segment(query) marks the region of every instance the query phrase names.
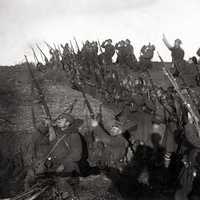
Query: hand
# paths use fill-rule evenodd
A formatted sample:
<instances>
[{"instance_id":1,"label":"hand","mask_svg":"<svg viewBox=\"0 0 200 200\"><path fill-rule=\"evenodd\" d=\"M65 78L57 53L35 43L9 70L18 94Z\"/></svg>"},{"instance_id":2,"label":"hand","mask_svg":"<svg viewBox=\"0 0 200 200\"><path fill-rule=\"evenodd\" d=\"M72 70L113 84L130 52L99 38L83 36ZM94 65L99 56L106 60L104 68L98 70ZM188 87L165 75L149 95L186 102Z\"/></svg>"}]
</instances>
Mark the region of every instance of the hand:
<instances>
[{"instance_id":1,"label":"hand","mask_svg":"<svg viewBox=\"0 0 200 200\"><path fill-rule=\"evenodd\" d=\"M98 121L93 119L91 121L91 126L95 128L96 127L98 126Z\"/></svg>"},{"instance_id":2,"label":"hand","mask_svg":"<svg viewBox=\"0 0 200 200\"><path fill-rule=\"evenodd\" d=\"M149 175L147 170L144 170L140 175L138 178L138 182L144 184L145 185L149 185Z\"/></svg>"},{"instance_id":3,"label":"hand","mask_svg":"<svg viewBox=\"0 0 200 200\"><path fill-rule=\"evenodd\" d=\"M64 171L64 165L62 163L56 170L57 173L60 173Z\"/></svg>"},{"instance_id":4,"label":"hand","mask_svg":"<svg viewBox=\"0 0 200 200\"><path fill-rule=\"evenodd\" d=\"M56 134L53 128L51 126L49 129L49 141L51 142L55 140L56 138Z\"/></svg>"},{"instance_id":5,"label":"hand","mask_svg":"<svg viewBox=\"0 0 200 200\"><path fill-rule=\"evenodd\" d=\"M165 34L162 34L162 38L165 39L166 38Z\"/></svg>"},{"instance_id":6,"label":"hand","mask_svg":"<svg viewBox=\"0 0 200 200\"><path fill-rule=\"evenodd\" d=\"M51 125L51 120L50 120L47 118L45 118L44 121L46 127L50 127Z\"/></svg>"}]
</instances>

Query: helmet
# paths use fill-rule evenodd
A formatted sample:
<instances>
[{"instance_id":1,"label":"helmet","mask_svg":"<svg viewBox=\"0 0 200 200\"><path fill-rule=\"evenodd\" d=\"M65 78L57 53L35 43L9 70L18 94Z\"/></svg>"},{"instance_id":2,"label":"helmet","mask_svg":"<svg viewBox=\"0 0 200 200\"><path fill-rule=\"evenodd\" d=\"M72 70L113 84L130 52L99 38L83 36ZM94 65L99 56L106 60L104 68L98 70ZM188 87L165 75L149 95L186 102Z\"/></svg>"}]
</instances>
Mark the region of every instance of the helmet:
<instances>
[{"instance_id":1,"label":"helmet","mask_svg":"<svg viewBox=\"0 0 200 200\"><path fill-rule=\"evenodd\" d=\"M123 40L121 40L120 43L121 45L125 45L125 41Z\"/></svg>"},{"instance_id":2,"label":"helmet","mask_svg":"<svg viewBox=\"0 0 200 200\"><path fill-rule=\"evenodd\" d=\"M53 49L50 49L49 53L52 54L54 53Z\"/></svg>"},{"instance_id":3,"label":"helmet","mask_svg":"<svg viewBox=\"0 0 200 200\"><path fill-rule=\"evenodd\" d=\"M120 126L116 125L117 126L112 126L110 133L111 136L115 136L123 134L122 133L122 131Z\"/></svg>"},{"instance_id":4,"label":"helmet","mask_svg":"<svg viewBox=\"0 0 200 200\"><path fill-rule=\"evenodd\" d=\"M112 43L112 39L108 39L107 42Z\"/></svg>"},{"instance_id":5,"label":"helmet","mask_svg":"<svg viewBox=\"0 0 200 200\"><path fill-rule=\"evenodd\" d=\"M125 40L126 43L130 44L130 40L128 39Z\"/></svg>"},{"instance_id":6,"label":"helmet","mask_svg":"<svg viewBox=\"0 0 200 200\"><path fill-rule=\"evenodd\" d=\"M74 118L72 115L65 113L63 114L61 114L58 118L58 120L63 119L67 119L65 120L71 124L73 123L75 119Z\"/></svg>"},{"instance_id":7,"label":"helmet","mask_svg":"<svg viewBox=\"0 0 200 200\"><path fill-rule=\"evenodd\" d=\"M154 52L155 48L155 45L151 45L151 48Z\"/></svg>"}]
</instances>

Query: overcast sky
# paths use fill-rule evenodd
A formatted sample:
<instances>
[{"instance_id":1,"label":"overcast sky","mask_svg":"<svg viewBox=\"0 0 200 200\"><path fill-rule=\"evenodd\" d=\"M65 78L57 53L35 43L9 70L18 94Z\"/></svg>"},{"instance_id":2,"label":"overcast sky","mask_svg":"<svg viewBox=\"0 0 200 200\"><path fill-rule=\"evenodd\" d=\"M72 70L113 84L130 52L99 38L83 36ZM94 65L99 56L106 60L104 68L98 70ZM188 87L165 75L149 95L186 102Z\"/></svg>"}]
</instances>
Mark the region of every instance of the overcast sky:
<instances>
[{"instance_id":1,"label":"overcast sky","mask_svg":"<svg viewBox=\"0 0 200 200\"><path fill-rule=\"evenodd\" d=\"M46 40L50 43L64 43L76 36L79 43L87 39L92 40L98 39L102 41L107 38L111 38L115 41L123 39L130 38L134 46L137 58L142 45L151 42L155 44L157 49L166 60L170 60L170 53L165 47L162 42L162 33L165 33L171 43L178 37L182 39L184 48L186 53L186 58L192 56L200 46L200 31L197 19L200 19L200 0L110 0L0 0L0 65L14 64L22 62L24 54L30 55L30 51L29 46L38 42L42 45L42 41Z\"/></svg>"}]
</instances>

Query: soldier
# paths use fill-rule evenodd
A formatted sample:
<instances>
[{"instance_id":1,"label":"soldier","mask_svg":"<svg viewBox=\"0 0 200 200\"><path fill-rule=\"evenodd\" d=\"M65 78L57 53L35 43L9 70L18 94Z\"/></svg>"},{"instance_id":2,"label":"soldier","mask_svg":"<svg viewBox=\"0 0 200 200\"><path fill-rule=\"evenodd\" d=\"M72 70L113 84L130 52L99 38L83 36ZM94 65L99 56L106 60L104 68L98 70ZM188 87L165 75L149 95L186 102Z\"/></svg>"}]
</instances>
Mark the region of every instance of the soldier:
<instances>
[{"instance_id":1,"label":"soldier","mask_svg":"<svg viewBox=\"0 0 200 200\"><path fill-rule=\"evenodd\" d=\"M60 164L56 170L61 171L67 172L71 172L75 171L75 172L79 173L79 168L78 163L80 160L82 156L82 144L78 129L82 123L82 120L74 119L73 115L67 114L62 114L57 120L55 124L56 128L57 138L57 140L52 141L54 145L58 139L59 138L63 136L65 136L65 138L61 144L56 148L54 153L53 154L55 159Z\"/></svg>"},{"instance_id":2,"label":"soldier","mask_svg":"<svg viewBox=\"0 0 200 200\"><path fill-rule=\"evenodd\" d=\"M152 63L151 61L154 55L155 47L155 46L150 43L148 45L144 45L141 50L140 54L140 58L139 58L142 70L144 71L148 69L152 68Z\"/></svg>"},{"instance_id":3,"label":"soldier","mask_svg":"<svg viewBox=\"0 0 200 200\"><path fill-rule=\"evenodd\" d=\"M165 161L165 165L168 169L171 161L171 157L172 153L177 152L175 153L180 153L180 148L182 144L183 129L186 122L186 110L185 106L173 88L169 87L166 94L166 100L165 98L162 102L164 107L165 117L166 131L164 135L162 145L166 148Z\"/></svg>"},{"instance_id":4,"label":"soldier","mask_svg":"<svg viewBox=\"0 0 200 200\"><path fill-rule=\"evenodd\" d=\"M90 54L91 64L92 65L96 67L96 66L98 62L98 43L95 41L94 40L91 44Z\"/></svg>"},{"instance_id":5,"label":"soldier","mask_svg":"<svg viewBox=\"0 0 200 200\"><path fill-rule=\"evenodd\" d=\"M77 128L81 125L82 121L75 119L69 114L62 114L56 121L53 125L50 121L45 119L39 126L37 126L39 136L33 140L35 153L34 154L33 164L28 171L25 181L25 188L27 189L34 183L36 175L42 173L50 171L50 172L65 173L74 173L78 174L80 172L78 163L81 159L82 155L82 144L80 136ZM55 126L56 132L56 136L54 131L52 126Z\"/></svg>"},{"instance_id":6,"label":"soldier","mask_svg":"<svg viewBox=\"0 0 200 200\"><path fill-rule=\"evenodd\" d=\"M66 43L65 46L61 45L62 49L63 49L62 58L62 63L65 65L67 65L69 69L71 68L73 56L72 54L68 43Z\"/></svg>"},{"instance_id":7,"label":"soldier","mask_svg":"<svg viewBox=\"0 0 200 200\"><path fill-rule=\"evenodd\" d=\"M200 48L199 48L196 53L197 56L199 57L198 62L199 63L200 62L199 58L200 60Z\"/></svg>"},{"instance_id":8,"label":"soldier","mask_svg":"<svg viewBox=\"0 0 200 200\"><path fill-rule=\"evenodd\" d=\"M126 45L125 41L122 40L116 44L115 47L117 51L117 59L116 63L121 64L119 65L123 65L127 62L125 62L126 52Z\"/></svg>"},{"instance_id":9,"label":"soldier","mask_svg":"<svg viewBox=\"0 0 200 200\"><path fill-rule=\"evenodd\" d=\"M180 39L176 39L174 43L174 46L171 45L167 40L164 34L163 36L163 41L164 43L171 52L172 60L175 70L174 74L172 74L176 77L178 77L180 72L180 68L184 63L184 54L185 54L183 49L181 47L182 41Z\"/></svg>"},{"instance_id":10,"label":"soldier","mask_svg":"<svg viewBox=\"0 0 200 200\"><path fill-rule=\"evenodd\" d=\"M137 129L132 131L131 133L131 137L130 139L133 143L138 140L141 141L147 145L151 145L151 140L150 133L151 135L152 126L153 114L155 110L155 105L150 101L146 92L146 88L145 81L141 78L140 78L136 80L136 81L134 89L134 92L128 102L129 106L130 104L130 109L125 113L127 120L131 121L133 123L131 124L136 124Z\"/></svg>"},{"instance_id":11,"label":"soldier","mask_svg":"<svg viewBox=\"0 0 200 200\"><path fill-rule=\"evenodd\" d=\"M134 54L134 49L132 45L131 44L130 40L128 39L125 40L126 50L126 62L128 66L133 66L133 64L137 62L137 60Z\"/></svg>"},{"instance_id":12,"label":"soldier","mask_svg":"<svg viewBox=\"0 0 200 200\"><path fill-rule=\"evenodd\" d=\"M193 57L189 58L188 62L189 64L193 64L197 65L198 63L198 61L196 57L194 55Z\"/></svg>"},{"instance_id":13,"label":"soldier","mask_svg":"<svg viewBox=\"0 0 200 200\"><path fill-rule=\"evenodd\" d=\"M88 60L90 49L90 42L87 40L83 46L81 50L81 56L82 60L81 58L82 62L81 61L82 65L86 67L86 69L89 69L90 65L89 58Z\"/></svg>"},{"instance_id":14,"label":"soldier","mask_svg":"<svg viewBox=\"0 0 200 200\"><path fill-rule=\"evenodd\" d=\"M98 64L98 43L94 41L92 42L90 42L87 40L84 45L81 51L82 59L82 63L86 68L88 74L92 74L92 78L94 76L95 72L96 65Z\"/></svg>"},{"instance_id":15,"label":"soldier","mask_svg":"<svg viewBox=\"0 0 200 200\"><path fill-rule=\"evenodd\" d=\"M111 130L107 131L104 127L99 118L96 119L91 121L91 125L93 132L93 136L94 140L93 145L93 151L89 152L89 157L90 163L96 163L94 164L100 167L113 167L120 168L125 158L126 150L128 146L128 144L126 140L122 135L122 129L120 126L116 125L112 126Z\"/></svg>"},{"instance_id":16,"label":"soldier","mask_svg":"<svg viewBox=\"0 0 200 200\"><path fill-rule=\"evenodd\" d=\"M200 194L199 191L200 186L199 182L200 178L199 167L200 162L199 143L199 139L197 129L195 128L193 118L192 118L190 113L188 113L188 120L186 124L185 125L185 134L187 139L190 138L189 141L189 145L187 142L187 150L183 156L182 163L183 161L183 165L181 173L182 176L180 178L181 187L180 189L176 191L175 198L177 200L181 199L185 199L194 200L199 199Z\"/></svg>"},{"instance_id":17,"label":"soldier","mask_svg":"<svg viewBox=\"0 0 200 200\"><path fill-rule=\"evenodd\" d=\"M114 56L115 52L115 48L113 44L112 45L112 41L111 39L107 39L109 40L105 40L102 44L101 47L106 50L104 51L103 55L104 60L105 58L105 64L110 65L112 64L112 57Z\"/></svg>"},{"instance_id":18,"label":"soldier","mask_svg":"<svg viewBox=\"0 0 200 200\"><path fill-rule=\"evenodd\" d=\"M194 161L192 163L193 168L192 173L192 177L193 175L192 179L193 183L192 181L192 188L188 196L188 199L191 200L198 200L200 197L200 153L198 149L196 149L195 156L192 157L195 157ZM185 189L184 187L183 189Z\"/></svg>"},{"instance_id":19,"label":"soldier","mask_svg":"<svg viewBox=\"0 0 200 200\"><path fill-rule=\"evenodd\" d=\"M53 69L56 69L60 63L60 58L59 51L58 50L50 49L50 51L49 52L51 56L50 60L50 64L51 64Z\"/></svg>"}]
</instances>

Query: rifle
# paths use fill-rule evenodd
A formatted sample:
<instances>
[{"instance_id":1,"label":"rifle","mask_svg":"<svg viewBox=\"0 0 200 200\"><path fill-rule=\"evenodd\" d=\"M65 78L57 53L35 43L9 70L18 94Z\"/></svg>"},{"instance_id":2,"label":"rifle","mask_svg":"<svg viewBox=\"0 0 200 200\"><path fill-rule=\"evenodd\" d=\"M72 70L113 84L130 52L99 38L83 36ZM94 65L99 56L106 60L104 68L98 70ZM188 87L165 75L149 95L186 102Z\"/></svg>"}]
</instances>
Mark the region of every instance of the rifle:
<instances>
[{"instance_id":1,"label":"rifle","mask_svg":"<svg viewBox=\"0 0 200 200\"><path fill-rule=\"evenodd\" d=\"M196 128L198 135L199 138L200 136L200 131L199 118L194 111L192 107L185 97L182 93L180 88L179 85L178 85L176 80L169 70L167 68L165 65L165 64L162 58L158 52L158 54L159 58L163 66L162 68L164 73L168 78L170 82L173 86L175 90L179 96L183 103L185 105L193 120L195 128Z\"/></svg>"},{"instance_id":2,"label":"rifle","mask_svg":"<svg viewBox=\"0 0 200 200\"><path fill-rule=\"evenodd\" d=\"M57 47L58 45L58 49L61 55L62 55L62 51L60 47L62 46L58 44Z\"/></svg>"},{"instance_id":3,"label":"rifle","mask_svg":"<svg viewBox=\"0 0 200 200\"><path fill-rule=\"evenodd\" d=\"M98 42L99 48L101 53L103 53L103 51L99 40L96 42Z\"/></svg>"},{"instance_id":4,"label":"rifle","mask_svg":"<svg viewBox=\"0 0 200 200\"><path fill-rule=\"evenodd\" d=\"M31 49L33 53L35 60L37 64L36 63L36 67L39 71L44 73L43 69L44 65L41 63L37 57L36 53L33 47L31 47ZM42 56L42 58L43 58L43 57Z\"/></svg>"},{"instance_id":5,"label":"rifle","mask_svg":"<svg viewBox=\"0 0 200 200\"><path fill-rule=\"evenodd\" d=\"M55 50L57 50L59 54L59 55L62 59L62 53L58 44L57 47L55 43L53 43Z\"/></svg>"},{"instance_id":6,"label":"rifle","mask_svg":"<svg viewBox=\"0 0 200 200\"><path fill-rule=\"evenodd\" d=\"M153 92L155 96L159 103L169 115L170 117L171 115L171 114L170 110L166 107L162 101L163 100L160 100L158 96L155 87L156 89L156 87L151 76L150 72L147 70L147 73L149 77L150 82L152 89ZM175 119L172 120L176 123L177 123L177 120ZM157 115L159 116L158 113ZM154 101L153 103L155 103Z\"/></svg>"},{"instance_id":7,"label":"rifle","mask_svg":"<svg viewBox=\"0 0 200 200\"><path fill-rule=\"evenodd\" d=\"M88 109L90 113L90 117L93 119L95 119L95 114L90 104L88 99L87 98L85 93L80 85L76 84L77 87L82 94L83 97Z\"/></svg>"},{"instance_id":8,"label":"rifle","mask_svg":"<svg viewBox=\"0 0 200 200\"><path fill-rule=\"evenodd\" d=\"M74 56L75 53L73 45L71 39L70 42L70 47L73 54Z\"/></svg>"},{"instance_id":9,"label":"rifle","mask_svg":"<svg viewBox=\"0 0 200 200\"><path fill-rule=\"evenodd\" d=\"M75 37L73 37L74 40L79 54L80 50L80 49L77 41Z\"/></svg>"},{"instance_id":10,"label":"rifle","mask_svg":"<svg viewBox=\"0 0 200 200\"><path fill-rule=\"evenodd\" d=\"M35 51L33 47L31 47L32 53L33 51L34 58L37 63L39 63L39 61L35 52Z\"/></svg>"},{"instance_id":11,"label":"rifle","mask_svg":"<svg viewBox=\"0 0 200 200\"><path fill-rule=\"evenodd\" d=\"M27 67L29 71L32 81L34 84L39 94L40 98L41 101L44 108L46 114L49 120L53 120L52 119L49 108L46 102L45 97L42 90L39 85L36 79L35 78L34 74L28 61L27 57L25 56Z\"/></svg>"},{"instance_id":12,"label":"rifle","mask_svg":"<svg viewBox=\"0 0 200 200\"><path fill-rule=\"evenodd\" d=\"M37 186L33 187L34 188L26 192L24 192L14 197L4 199L7 200L21 200L19 199L28 200L33 200L35 199L43 193L49 188L49 186L45 186L41 188L40 188L36 185Z\"/></svg>"},{"instance_id":13,"label":"rifle","mask_svg":"<svg viewBox=\"0 0 200 200\"><path fill-rule=\"evenodd\" d=\"M58 49L55 43L53 43L54 49L57 50L58 50Z\"/></svg>"},{"instance_id":14,"label":"rifle","mask_svg":"<svg viewBox=\"0 0 200 200\"><path fill-rule=\"evenodd\" d=\"M95 119L95 114L93 110L91 105L90 104L88 99L87 98L85 93L80 85L76 84L76 86L78 89L82 94L85 101L85 103L89 111L91 119L95 120L96 118ZM107 131L102 122L102 105L100 105L99 110L99 115L100 119L99 126L104 130L106 134L110 136L110 133Z\"/></svg>"},{"instance_id":15,"label":"rifle","mask_svg":"<svg viewBox=\"0 0 200 200\"><path fill-rule=\"evenodd\" d=\"M37 47L41 53L44 57L45 58L45 62L48 63L48 58L47 57L39 46L40 45L36 44Z\"/></svg>"},{"instance_id":16,"label":"rifle","mask_svg":"<svg viewBox=\"0 0 200 200\"><path fill-rule=\"evenodd\" d=\"M54 50L53 47L52 48L50 44L48 44L45 40L44 42L48 48L50 50Z\"/></svg>"}]
</instances>

